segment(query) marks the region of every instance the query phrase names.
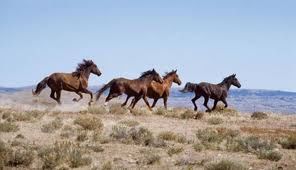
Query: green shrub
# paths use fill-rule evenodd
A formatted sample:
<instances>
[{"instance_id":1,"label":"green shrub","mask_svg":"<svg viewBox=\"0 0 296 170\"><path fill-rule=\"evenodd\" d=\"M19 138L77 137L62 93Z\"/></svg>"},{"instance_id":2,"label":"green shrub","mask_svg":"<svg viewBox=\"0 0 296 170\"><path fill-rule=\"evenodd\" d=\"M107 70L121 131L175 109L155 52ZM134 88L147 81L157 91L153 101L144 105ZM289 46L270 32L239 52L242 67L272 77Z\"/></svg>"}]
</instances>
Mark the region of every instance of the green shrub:
<instances>
[{"instance_id":1,"label":"green shrub","mask_svg":"<svg viewBox=\"0 0 296 170\"><path fill-rule=\"evenodd\" d=\"M266 119L268 118L268 115L266 113L262 112L254 112L251 116L251 118L259 120Z\"/></svg>"},{"instance_id":2,"label":"green shrub","mask_svg":"<svg viewBox=\"0 0 296 170\"><path fill-rule=\"evenodd\" d=\"M296 149L296 135L290 135L289 137L280 142L280 143L284 149Z\"/></svg>"},{"instance_id":3,"label":"green shrub","mask_svg":"<svg viewBox=\"0 0 296 170\"><path fill-rule=\"evenodd\" d=\"M19 130L19 129L18 125L15 124L11 122L5 122L7 121L0 123L0 132L15 132Z\"/></svg>"},{"instance_id":4,"label":"green shrub","mask_svg":"<svg viewBox=\"0 0 296 170\"><path fill-rule=\"evenodd\" d=\"M277 151L267 150L261 150L260 152L259 150L258 157L260 159L266 159L268 160L277 162L277 161L281 160L282 156L282 154L281 153Z\"/></svg>"},{"instance_id":5,"label":"green shrub","mask_svg":"<svg viewBox=\"0 0 296 170\"><path fill-rule=\"evenodd\" d=\"M170 156L171 156L175 154L178 154L184 151L184 148L182 147L171 147L170 149L169 147L168 154Z\"/></svg>"}]
</instances>

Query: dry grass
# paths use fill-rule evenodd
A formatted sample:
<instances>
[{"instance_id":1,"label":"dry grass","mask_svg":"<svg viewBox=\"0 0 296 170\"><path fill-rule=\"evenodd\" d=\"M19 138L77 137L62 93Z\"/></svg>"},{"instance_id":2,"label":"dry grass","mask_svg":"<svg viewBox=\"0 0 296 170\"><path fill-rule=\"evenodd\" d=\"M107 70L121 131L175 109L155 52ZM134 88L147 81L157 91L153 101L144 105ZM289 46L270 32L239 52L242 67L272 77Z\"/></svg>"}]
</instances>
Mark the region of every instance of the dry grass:
<instances>
[{"instance_id":1,"label":"dry grass","mask_svg":"<svg viewBox=\"0 0 296 170\"><path fill-rule=\"evenodd\" d=\"M169 156L174 156L172 155L178 154L184 151L184 148L183 147L173 146L175 147L170 147L167 153L168 153Z\"/></svg>"},{"instance_id":2,"label":"dry grass","mask_svg":"<svg viewBox=\"0 0 296 170\"><path fill-rule=\"evenodd\" d=\"M263 119L267 119L268 117L268 115L266 113L262 112L254 112L251 116L252 119L262 120Z\"/></svg>"},{"instance_id":3,"label":"dry grass","mask_svg":"<svg viewBox=\"0 0 296 170\"><path fill-rule=\"evenodd\" d=\"M9 151L7 155L6 156L5 161L5 165L9 167L18 167L20 166L27 167L32 164L32 163L34 159L34 154L31 150L27 149L16 149L18 150L13 150Z\"/></svg>"},{"instance_id":4,"label":"dry grass","mask_svg":"<svg viewBox=\"0 0 296 170\"><path fill-rule=\"evenodd\" d=\"M208 124L213 125L218 125L223 123L223 119L219 117L210 117L207 121Z\"/></svg>"},{"instance_id":5,"label":"dry grass","mask_svg":"<svg viewBox=\"0 0 296 170\"><path fill-rule=\"evenodd\" d=\"M76 124L82 127L83 129L88 130L102 130L103 128L103 124L101 120L101 119L98 118L94 116L88 115L82 115L78 117L74 122L74 124Z\"/></svg>"},{"instance_id":6,"label":"dry grass","mask_svg":"<svg viewBox=\"0 0 296 170\"><path fill-rule=\"evenodd\" d=\"M248 169L241 164L240 163L228 160L223 160L219 161L211 162L205 165L205 169L208 170L246 170Z\"/></svg>"},{"instance_id":7,"label":"dry grass","mask_svg":"<svg viewBox=\"0 0 296 170\"><path fill-rule=\"evenodd\" d=\"M282 155L283 156L280 152L271 150L261 150L258 154L258 158L261 159L266 159L268 160L277 162L282 159Z\"/></svg>"},{"instance_id":8,"label":"dry grass","mask_svg":"<svg viewBox=\"0 0 296 170\"><path fill-rule=\"evenodd\" d=\"M124 121L120 121L119 123L126 126L130 127L134 127L139 125L140 123L134 120L122 120Z\"/></svg>"},{"instance_id":9,"label":"dry grass","mask_svg":"<svg viewBox=\"0 0 296 170\"><path fill-rule=\"evenodd\" d=\"M112 114L117 114L121 115L129 113L129 110L123 107L121 107L121 104L112 104L109 108L109 113Z\"/></svg>"},{"instance_id":10,"label":"dry grass","mask_svg":"<svg viewBox=\"0 0 296 170\"><path fill-rule=\"evenodd\" d=\"M185 136L181 134L177 134L173 132L169 131L165 131L160 133L159 132L158 138L163 140L170 141L174 141L180 143L186 143L187 141L186 137Z\"/></svg>"},{"instance_id":11,"label":"dry grass","mask_svg":"<svg viewBox=\"0 0 296 170\"><path fill-rule=\"evenodd\" d=\"M110 161L107 162L102 165L102 166L101 170L112 170L112 162Z\"/></svg>"},{"instance_id":12,"label":"dry grass","mask_svg":"<svg viewBox=\"0 0 296 170\"><path fill-rule=\"evenodd\" d=\"M60 142L56 142L53 146L48 146L40 149L38 154L41 159L43 163L43 169L53 169L58 166L62 164L68 164L70 168L75 168L85 166L91 164L92 160L88 157L84 157L83 155L84 153L83 148L69 141L64 141Z\"/></svg>"},{"instance_id":13,"label":"dry grass","mask_svg":"<svg viewBox=\"0 0 296 170\"><path fill-rule=\"evenodd\" d=\"M225 108L224 105L217 105L216 109L210 113L213 114L220 114L226 116L236 116L240 113L238 111L232 108Z\"/></svg>"},{"instance_id":14,"label":"dry grass","mask_svg":"<svg viewBox=\"0 0 296 170\"><path fill-rule=\"evenodd\" d=\"M117 125L112 127L112 133L109 135L113 138L122 142L122 143L129 144L143 145L144 146L152 145L154 141L154 138L152 134L147 128L141 127L137 128L133 128L129 129L128 127L121 125Z\"/></svg>"},{"instance_id":15,"label":"dry grass","mask_svg":"<svg viewBox=\"0 0 296 170\"><path fill-rule=\"evenodd\" d=\"M294 134L296 133L292 134L287 138L281 141L280 142L280 143L284 149L296 149L296 134Z\"/></svg>"},{"instance_id":16,"label":"dry grass","mask_svg":"<svg viewBox=\"0 0 296 170\"><path fill-rule=\"evenodd\" d=\"M142 155L140 163L144 165L152 165L157 163L161 163L160 162L161 157L153 150L143 149L145 150L142 150L140 151Z\"/></svg>"},{"instance_id":17,"label":"dry grass","mask_svg":"<svg viewBox=\"0 0 296 170\"><path fill-rule=\"evenodd\" d=\"M87 110L88 113L93 114L104 114L108 113L108 112L105 107L101 106L89 106Z\"/></svg>"},{"instance_id":18,"label":"dry grass","mask_svg":"<svg viewBox=\"0 0 296 170\"><path fill-rule=\"evenodd\" d=\"M76 140L79 142L83 142L87 140L88 140L88 135L87 131L80 131L78 135L77 136Z\"/></svg>"},{"instance_id":19,"label":"dry grass","mask_svg":"<svg viewBox=\"0 0 296 170\"><path fill-rule=\"evenodd\" d=\"M61 128L62 128L63 124L63 122L61 118L57 118L52 121L46 124L42 125L41 131L45 133L52 133Z\"/></svg>"},{"instance_id":20,"label":"dry grass","mask_svg":"<svg viewBox=\"0 0 296 170\"><path fill-rule=\"evenodd\" d=\"M19 126L11 122L5 122L7 121L0 123L0 132L7 132L5 133L12 132L17 132L19 130Z\"/></svg>"}]
</instances>

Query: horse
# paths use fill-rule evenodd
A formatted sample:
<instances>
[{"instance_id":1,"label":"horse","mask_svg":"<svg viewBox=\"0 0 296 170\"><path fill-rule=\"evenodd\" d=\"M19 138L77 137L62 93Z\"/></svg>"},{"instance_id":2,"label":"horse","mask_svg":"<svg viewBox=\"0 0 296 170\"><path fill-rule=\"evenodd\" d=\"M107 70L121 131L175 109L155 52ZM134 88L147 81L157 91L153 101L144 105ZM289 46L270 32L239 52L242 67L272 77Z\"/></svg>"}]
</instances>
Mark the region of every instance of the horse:
<instances>
[{"instance_id":1,"label":"horse","mask_svg":"<svg viewBox=\"0 0 296 170\"><path fill-rule=\"evenodd\" d=\"M228 104L226 100L228 93L229 90L232 85L237 87L238 88L242 87L239 81L236 77L236 73L225 78L224 79L221 83L217 84L212 84L204 82L202 82L198 84L190 83L191 82L186 83L184 89L180 91L184 93L189 92L194 92L195 96L192 100L192 102L194 106L194 110L197 111L197 106L195 102L202 96L204 97L204 105L207 109L207 112L212 112L210 111L215 110L218 102L221 101L224 103L226 109L228 106ZM214 100L214 105L212 109L211 110L208 106L209 97L210 98Z\"/></svg>"},{"instance_id":2,"label":"horse","mask_svg":"<svg viewBox=\"0 0 296 170\"><path fill-rule=\"evenodd\" d=\"M182 83L177 73L177 70L173 70L165 75L163 78L163 82L162 84L158 82L152 81L150 86L148 89L147 93L147 97L150 98L154 99L154 101L152 107L153 109L160 98L163 98L164 104L165 109L167 109L167 100L170 94L170 90L173 82L179 85ZM129 95L126 100L122 105L123 106L125 106L127 103L129 99ZM135 97L131 103L131 105L132 105L135 99Z\"/></svg>"},{"instance_id":3,"label":"horse","mask_svg":"<svg viewBox=\"0 0 296 170\"><path fill-rule=\"evenodd\" d=\"M132 110L133 109L138 101L142 98L150 110L152 110L147 99L147 92L150 85L153 80L160 83L163 83L163 81L159 74L153 69L154 70L149 70L145 72L143 72L139 78L132 80L124 78L119 78L111 80L108 84L105 85L97 92L96 101L99 100L99 99L103 92L110 88L109 94L108 95L105 101L105 106L112 99L121 95L124 94L131 97L131 96L135 97L135 101L132 106Z\"/></svg>"},{"instance_id":4,"label":"horse","mask_svg":"<svg viewBox=\"0 0 296 170\"><path fill-rule=\"evenodd\" d=\"M47 85L51 90L50 97L55 100L58 104L61 104L60 97L61 99L61 91L63 90L67 91L74 92L81 97L78 99L74 98L73 101L76 102L80 101L83 97L84 96L80 93L85 93L90 95L91 98L88 104L89 104L90 106L93 101L93 96L92 92L87 89L88 85L88 80L91 73L97 75L97 76L101 76L101 72L98 68L96 64L91 60L87 60L83 59L82 63L79 63L75 71L71 73L54 73L49 76L45 77L42 81L38 83L36 89L32 91L33 96L38 96L44 88L45 89Z\"/></svg>"}]
</instances>

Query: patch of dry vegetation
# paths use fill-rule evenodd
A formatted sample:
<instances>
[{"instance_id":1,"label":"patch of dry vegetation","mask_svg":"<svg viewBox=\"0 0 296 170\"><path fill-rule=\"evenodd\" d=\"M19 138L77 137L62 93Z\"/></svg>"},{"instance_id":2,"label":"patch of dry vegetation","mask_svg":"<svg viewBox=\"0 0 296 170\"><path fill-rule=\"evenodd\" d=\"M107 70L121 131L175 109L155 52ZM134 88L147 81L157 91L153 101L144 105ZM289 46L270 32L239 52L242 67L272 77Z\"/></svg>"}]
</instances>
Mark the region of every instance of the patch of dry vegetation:
<instances>
[{"instance_id":1,"label":"patch of dry vegetation","mask_svg":"<svg viewBox=\"0 0 296 170\"><path fill-rule=\"evenodd\" d=\"M222 105L217 105L216 109L211 112L211 114L219 114L225 116L238 116L239 114L240 113L236 110L232 108L226 108Z\"/></svg>"},{"instance_id":2,"label":"patch of dry vegetation","mask_svg":"<svg viewBox=\"0 0 296 170\"><path fill-rule=\"evenodd\" d=\"M140 151L142 155L140 156L142 156L140 160L140 163L144 165L152 165L158 163L160 163L161 158L154 150L150 149L145 149Z\"/></svg>"},{"instance_id":3,"label":"patch of dry vegetation","mask_svg":"<svg viewBox=\"0 0 296 170\"><path fill-rule=\"evenodd\" d=\"M184 151L184 148L180 146L174 146L169 148L167 153L168 153L169 156L174 156L172 155L178 154Z\"/></svg>"},{"instance_id":4,"label":"patch of dry vegetation","mask_svg":"<svg viewBox=\"0 0 296 170\"><path fill-rule=\"evenodd\" d=\"M124 121L120 121L119 123L126 126L131 127L135 127L139 125L140 123L134 120L122 120Z\"/></svg>"},{"instance_id":5,"label":"patch of dry vegetation","mask_svg":"<svg viewBox=\"0 0 296 170\"><path fill-rule=\"evenodd\" d=\"M213 125L218 125L223 123L223 119L219 117L210 117L207 121L208 124Z\"/></svg>"},{"instance_id":6,"label":"patch of dry vegetation","mask_svg":"<svg viewBox=\"0 0 296 170\"><path fill-rule=\"evenodd\" d=\"M158 138L163 140L170 141L174 141L180 143L186 143L187 141L186 137L184 135L175 133L170 131L165 131L160 133L159 132Z\"/></svg>"},{"instance_id":7,"label":"patch of dry vegetation","mask_svg":"<svg viewBox=\"0 0 296 170\"><path fill-rule=\"evenodd\" d=\"M12 132L17 132L19 130L19 126L14 123L5 121L5 122L0 123L0 132L7 132L5 133Z\"/></svg>"},{"instance_id":8,"label":"patch of dry vegetation","mask_svg":"<svg viewBox=\"0 0 296 170\"><path fill-rule=\"evenodd\" d=\"M94 116L88 115L82 115L78 117L74 122L74 124L76 124L82 127L83 129L88 130L102 130L103 128L103 124L101 120L101 119L98 118Z\"/></svg>"},{"instance_id":9,"label":"patch of dry vegetation","mask_svg":"<svg viewBox=\"0 0 296 170\"><path fill-rule=\"evenodd\" d=\"M52 146L48 146L41 148L38 152L39 157L40 157L43 163L42 169L53 169L58 166L63 164L67 164L71 168L76 168L84 166L91 164L92 161L90 157L85 157L84 154L84 149L82 148L78 145L69 141L60 141L62 142L57 142Z\"/></svg>"},{"instance_id":10,"label":"patch of dry vegetation","mask_svg":"<svg viewBox=\"0 0 296 170\"><path fill-rule=\"evenodd\" d=\"M63 124L63 122L61 118L57 118L52 121L46 124L42 125L41 130L42 132L47 133L52 133L61 128L62 128Z\"/></svg>"},{"instance_id":11,"label":"patch of dry vegetation","mask_svg":"<svg viewBox=\"0 0 296 170\"><path fill-rule=\"evenodd\" d=\"M89 106L87 110L88 113L93 114L104 114L108 113L107 109L105 107L101 106Z\"/></svg>"},{"instance_id":12,"label":"patch of dry vegetation","mask_svg":"<svg viewBox=\"0 0 296 170\"><path fill-rule=\"evenodd\" d=\"M43 112L35 110L29 111L19 112L14 110L8 109L4 109L6 110L2 110L2 119L6 120L10 122L17 122L22 121L26 122L39 120L46 114Z\"/></svg>"},{"instance_id":13,"label":"patch of dry vegetation","mask_svg":"<svg viewBox=\"0 0 296 170\"><path fill-rule=\"evenodd\" d=\"M109 113L112 114L116 114L123 115L129 113L129 110L123 107L121 107L121 104L112 104L109 108Z\"/></svg>"},{"instance_id":14,"label":"patch of dry vegetation","mask_svg":"<svg viewBox=\"0 0 296 170\"><path fill-rule=\"evenodd\" d=\"M296 149L296 134L291 134L288 138L284 139L281 141L280 142L280 143L284 149Z\"/></svg>"},{"instance_id":15,"label":"patch of dry vegetation","mask_svg":"<svg viewBox=\"0 0 296 170\"><path fill-rule=\"evenodd\" d=\"M222 161L218 161L210 162L205 165L205 169L208 170L246 170L248 169L241 164L240 163L228 160L220 160Z\"/></svg>"},{"instance_id":16,"label":"patch of dry vegetation","mask_svg":"<svg viewBox=\"0 0 296 170\"><path fill-rule=\"evenodd\" d=\"M267 119L268 117L268 115L266 113L262 112L254 112L251 116L252 119L262 120L263 119Z\"/></svg>"}]
</instances>

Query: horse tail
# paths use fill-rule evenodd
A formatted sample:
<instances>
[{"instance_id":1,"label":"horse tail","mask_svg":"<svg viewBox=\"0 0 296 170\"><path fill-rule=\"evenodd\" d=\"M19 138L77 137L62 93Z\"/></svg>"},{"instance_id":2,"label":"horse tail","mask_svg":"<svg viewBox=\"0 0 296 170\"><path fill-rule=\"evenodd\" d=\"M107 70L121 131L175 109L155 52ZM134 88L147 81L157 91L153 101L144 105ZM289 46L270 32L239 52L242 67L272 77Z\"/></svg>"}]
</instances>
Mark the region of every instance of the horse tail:
<instances>
[{"instance_id":1,"label":"horse tail","mask_svg":"<svg viewBox=\"0 0 296 170\"><path fill-rule=\"evenodd\" d=\"M46 88L49 77L45 77L42 81L38 83L36 88L34 92L33 88L32 91L33 96L36 96L40 94L42 90Z\"/></svg>"},{"instance_id":2,"label":"horse tail","mask_svg":"<svg viewBox=\"0 0 296 170\"><path fill-rule=\"evenodd\" d=\"M112 79L114 80L111 80L108 84L104 85L101 89L97 91L96 100L96 101L99 100L100 97L103 93L105 91L113 85L113 84L116 80L117 79Z\"/></svg>"}]
</instances>

